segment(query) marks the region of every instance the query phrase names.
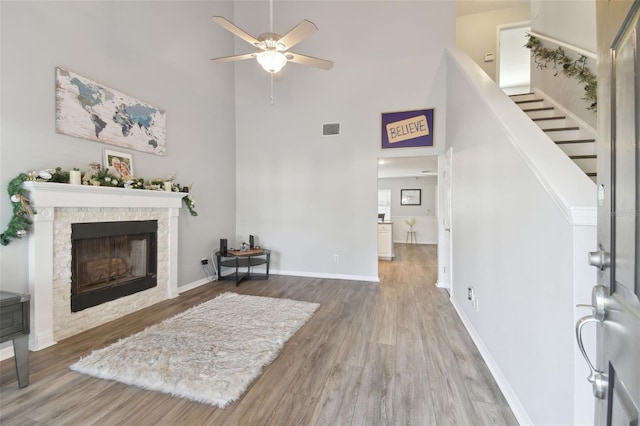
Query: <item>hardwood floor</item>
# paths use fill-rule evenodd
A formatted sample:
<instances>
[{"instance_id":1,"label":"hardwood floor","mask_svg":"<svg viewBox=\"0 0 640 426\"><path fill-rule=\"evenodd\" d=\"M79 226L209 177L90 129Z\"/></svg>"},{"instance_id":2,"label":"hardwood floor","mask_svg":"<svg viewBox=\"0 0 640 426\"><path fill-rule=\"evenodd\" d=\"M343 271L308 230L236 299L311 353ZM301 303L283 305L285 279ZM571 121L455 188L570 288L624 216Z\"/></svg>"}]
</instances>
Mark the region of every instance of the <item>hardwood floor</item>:
<instances>
[{"instance_id":1,"label":"hardwood floor","mask_svg":"<svg viewBox=\"0 0 640 426\"><path fill-rule=\"evenodd\" d=\"M184 293L178 298L164 302L62 341L52 347L30 354L30 386L19 390L12 358L0 363L0 425L373 425L517 425L516 420L478 352L449 302L447 292L436 287L436 246L396 244L396 260L379 262L380 283L359 282L271 275L270 280L245 282L237 288L230 282L212 283ZM223 409L72 372L67 368L80 357L226 291L318 302L321 306L311 320L286 344L276 360L268 366L237 402Z\"/></svg>"}]
</instances>

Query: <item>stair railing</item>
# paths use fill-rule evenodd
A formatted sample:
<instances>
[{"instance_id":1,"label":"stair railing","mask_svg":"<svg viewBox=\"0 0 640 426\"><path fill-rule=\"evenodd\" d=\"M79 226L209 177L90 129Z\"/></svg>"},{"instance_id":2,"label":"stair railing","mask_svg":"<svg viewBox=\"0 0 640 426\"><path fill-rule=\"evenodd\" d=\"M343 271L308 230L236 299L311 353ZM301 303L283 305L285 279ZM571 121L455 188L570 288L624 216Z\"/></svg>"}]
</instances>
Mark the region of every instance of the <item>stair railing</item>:
<instances>
[{"instance_id":1,"label":"stair railing","mask_svg":"<svg viewBox=\"0 0 640 426\"><path fill-rule=\"evenodd\" d=\"M597 59L596 53L583 49L565 42L531 31L527 31L527 35L528 34L542 40L555 44L559 46L573 51L588 58L593 59Z\"/></svg>"}]
</instances>

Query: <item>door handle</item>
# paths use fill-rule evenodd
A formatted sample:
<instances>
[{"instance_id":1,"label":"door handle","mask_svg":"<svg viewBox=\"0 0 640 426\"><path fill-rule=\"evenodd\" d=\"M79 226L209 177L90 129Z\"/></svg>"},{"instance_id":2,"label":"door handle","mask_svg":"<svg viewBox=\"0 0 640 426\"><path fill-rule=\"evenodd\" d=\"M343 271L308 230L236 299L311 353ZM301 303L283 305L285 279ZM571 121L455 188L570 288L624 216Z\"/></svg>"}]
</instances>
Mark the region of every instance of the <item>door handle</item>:
<instances>
[{"instance_id":1,"label":"door handle","mask_svg":"<svg viewBox=\"0 0 640 426\"><path fill-rule=\"evenodd\" d=\"M584 347L582 336L582 329L585 324L592 322L603 323L605 316L605 305L606 289L602 286L594 286L592 293L593 305L577 305L577 307L586 307L592 309L593 313L578 320L575 329L577 344L590 370L587 380L592 384L594 397L605 400L608 388L608 375L602 371L596 369L588 356Z\"/></svg>"}]
</instances>

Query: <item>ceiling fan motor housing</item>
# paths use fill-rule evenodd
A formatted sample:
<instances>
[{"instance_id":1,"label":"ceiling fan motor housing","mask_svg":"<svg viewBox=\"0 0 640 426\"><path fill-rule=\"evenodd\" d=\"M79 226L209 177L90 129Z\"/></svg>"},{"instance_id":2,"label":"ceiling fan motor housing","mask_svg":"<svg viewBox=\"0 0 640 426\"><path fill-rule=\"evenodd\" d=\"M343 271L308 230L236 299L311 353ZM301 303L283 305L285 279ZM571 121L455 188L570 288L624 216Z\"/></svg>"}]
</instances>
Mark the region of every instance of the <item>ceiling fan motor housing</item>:
<instances>
[{"instance_id":1,"label":"ceiling fan motor housing","mask_svg":"<svg viewBox=\"0 0 640 426\"><path fill-rule=\"evenodd\" d=\"M278 41L282 38L278 34L272 33L262 33L258 38L261 43L257 47L262 49L269 50L286 51L286 46L282 43Z\"/></svg>"}]
</instances>

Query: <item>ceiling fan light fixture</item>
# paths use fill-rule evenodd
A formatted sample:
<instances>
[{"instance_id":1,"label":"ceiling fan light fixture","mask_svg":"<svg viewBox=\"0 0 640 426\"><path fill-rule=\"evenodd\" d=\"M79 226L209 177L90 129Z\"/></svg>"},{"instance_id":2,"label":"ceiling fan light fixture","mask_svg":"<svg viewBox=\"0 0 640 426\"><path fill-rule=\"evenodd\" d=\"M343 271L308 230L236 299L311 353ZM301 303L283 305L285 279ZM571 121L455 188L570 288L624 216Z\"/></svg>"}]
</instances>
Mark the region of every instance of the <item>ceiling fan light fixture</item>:
<instances>
[{"instance_id":1,"label":"ceiling fan light fixture","mask_svg":"<svg viewBox=\"0 0 640 426\"><path fill-rule=\"evenodd\" d=\"M270 73L277 73L285 66L287 62L287 58L283 53L271 50L267 50L257 54L257 60L264 70Z\"/></svg>"}]
</instances>

